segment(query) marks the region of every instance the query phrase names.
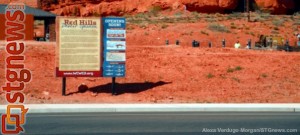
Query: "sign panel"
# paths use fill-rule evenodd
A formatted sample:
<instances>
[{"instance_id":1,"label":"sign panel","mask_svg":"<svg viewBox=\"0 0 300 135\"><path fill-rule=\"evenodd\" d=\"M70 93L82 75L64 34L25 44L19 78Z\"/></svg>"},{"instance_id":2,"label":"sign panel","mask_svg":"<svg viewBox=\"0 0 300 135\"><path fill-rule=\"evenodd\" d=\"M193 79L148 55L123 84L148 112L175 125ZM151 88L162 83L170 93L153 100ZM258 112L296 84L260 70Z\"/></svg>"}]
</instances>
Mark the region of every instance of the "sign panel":
<instances>
[{"instance_id":1,"label":"sign panel","mask_svg":"<svg viewBox=\"0 0 300 135\"><path fill-rule=\"evenodd\" d=\"M62 17L58 17L56 24L57 32L57 44L58 42L57 53L60 55L57 55L56 72L57 77L100 77L102 72L101 71L101 66L102 68L101 61L102 60L101 51L101 19L99 18L88 18ZM122 56L116 54L116 56L111 56L113 60L117 59L121 59Z\"/></svg>"},{"instance_id":2,"label":"sign panel","mask_svg":"<svg viewBox=\"0 0 300 135\"><path fill-rule=\"evenodd\" d=\"M125 18L103 18L103 25L104 25L103 29L104 35L103 39L104 49L103 74L104 77L124 77L125 75L126 49L126 22Z\"/></svg>"}]
</instances>

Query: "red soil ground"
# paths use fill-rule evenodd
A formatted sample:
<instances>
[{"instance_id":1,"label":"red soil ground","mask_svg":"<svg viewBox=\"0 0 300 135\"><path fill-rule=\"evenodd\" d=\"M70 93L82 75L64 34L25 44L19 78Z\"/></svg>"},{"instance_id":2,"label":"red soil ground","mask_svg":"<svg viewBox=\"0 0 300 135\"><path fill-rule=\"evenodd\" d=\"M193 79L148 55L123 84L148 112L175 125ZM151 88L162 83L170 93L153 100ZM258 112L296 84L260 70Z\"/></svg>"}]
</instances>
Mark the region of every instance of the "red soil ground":
<instances>
[{"instance_id":1,"label":"red soil ground","mask_svg":"<svg viewBox=\"0 0 300 135\"><path fill-rule=\"evenodd\" d=\"M56 43L31 42L27 42L27 49L24 54L26 57L25 63L26 67L32 71L33 77L32 81L28 84L24 92L26 95L26 103L300 103L300 53L294 52L289 53L281 51L275 51L269 50L265 51L249 50L241 49L237 50L232 48L233 44L236 40L240 40L244 47L247 39L251 38L252 42L256 41L259 34L266 34L271 33L273 27L267 24L271 22L255 23L248 23L242 20L230 21L224 21L220 23L229 27L233 21L237 29L230 29L230 33L213 32L207 29L208 23L204 21L200 21L196 23L168 23L166 28L161 28L162 24L145 24L142 28L140 24L128 23L127 43L126 78L117 78L118 85L117 89L121 95L116 96L112 96L110 92L111 84L111 78L67 78L67 92L68 96L61 96L61 86L62 78L55 77L55 51ZM0 42L0 84L5 84L4 67L5 57L4 42ZM279 31L282 36L293 38L292 22L286 22L283 27L279 27ZM181 46L172 45L164 46L166 38L170 40L171 44L174 44L175 39L180 39ZM200 48L192 48L191 43L193 39L200 40L202 44ZM83 93L77 93L80 84L84 84L88 86L89 90ZM227 48L224 49L220 47L222 38L227 39ZM1 90L0 95L1 104L5 103L4 94ZM207 41L213 41L213 48L207 48ZM246 34L246 31L255 33L255 35ZM201 34L201 30L210 34ZM249 31L243 24L250 28Z\"/></svg>"},{"instance_id":2,"label":"red soil ground","mask_svg":"<svg viewBox=\"0 0 300 135\"><path fill-rule=\"evenodd\" d=\"M296 103L300 103L300 54L274 51L263 51L226 49L216 48L211 49L205 48L197 48L178 46L147 46L129 45L127 52L127 73L126 78L117 78L118 85L117 89L121 94L117 96L111 96L110 91L111 78L67 78L67 90L68 96L61 96L61 78L55 78L55 43L40 44L38 43L30 43L27 47L25 64L27 68L31 70L33 75L33 80L27 86L25 91L26 95L26 103ZM83 83L89 87L89 91L82 93L77 93L78 86ZM4 50L1 49L0 67L4 67ZM1 68L0 84L4 84L4 69ZM1 92L0 101L4 104L4 93ZM230 71L239 67L242 69Z\"/></svg>"}]
</instances>

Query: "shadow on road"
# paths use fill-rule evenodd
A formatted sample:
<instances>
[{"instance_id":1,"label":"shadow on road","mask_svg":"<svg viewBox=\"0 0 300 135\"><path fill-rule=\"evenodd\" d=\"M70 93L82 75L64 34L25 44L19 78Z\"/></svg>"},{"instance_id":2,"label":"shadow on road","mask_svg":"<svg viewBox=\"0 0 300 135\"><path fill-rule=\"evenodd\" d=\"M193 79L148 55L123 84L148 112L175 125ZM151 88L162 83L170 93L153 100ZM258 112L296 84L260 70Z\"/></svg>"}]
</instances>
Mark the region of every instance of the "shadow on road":
<instances>
[{"instance_id":1,"label":"shadow on road","mask_svg":"<svg viewBox=\"0 0 300 135\"><path fill-rule=\"evenodd\" d=\"M157 87L172 83L173 82L168 82L161 81L157 82L153 82L137 83L121 83L123 84L116 83L116 90L118 94L118 95L126 93L137 93L145 91L151 89L155 87ZM89 88L86 87L88 86L82 86L85 88L79 88L77 92L66 94L69 95L80 93L85 93L86 91L90 91L94 93L111 93L112 83L108 83L108 84L101 85Z\"/></svg>"}]
</instances>

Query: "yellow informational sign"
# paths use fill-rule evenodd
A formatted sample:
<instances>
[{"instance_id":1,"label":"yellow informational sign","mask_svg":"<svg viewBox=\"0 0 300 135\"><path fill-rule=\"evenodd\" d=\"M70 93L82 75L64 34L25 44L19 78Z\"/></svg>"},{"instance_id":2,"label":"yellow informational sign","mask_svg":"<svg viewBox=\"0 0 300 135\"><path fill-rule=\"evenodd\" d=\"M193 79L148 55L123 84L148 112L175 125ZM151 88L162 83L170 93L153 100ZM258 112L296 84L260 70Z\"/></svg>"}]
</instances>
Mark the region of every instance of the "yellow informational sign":
<instances>
[{"instance_id":1,"label":"yellow informational sign","mask_svg":"<svg viewBox=\"0 0 300 135\"><path fill-rule=\"evenodd\" d=\"M58 48L57 53L59 54L57 60L57 71L56 73L58 77L90 77L92 76L97 77L101 76L101 35L101 18L92 18L70 17L58 17L57 22L57 35Z\"/></svg>"}]
</instances>

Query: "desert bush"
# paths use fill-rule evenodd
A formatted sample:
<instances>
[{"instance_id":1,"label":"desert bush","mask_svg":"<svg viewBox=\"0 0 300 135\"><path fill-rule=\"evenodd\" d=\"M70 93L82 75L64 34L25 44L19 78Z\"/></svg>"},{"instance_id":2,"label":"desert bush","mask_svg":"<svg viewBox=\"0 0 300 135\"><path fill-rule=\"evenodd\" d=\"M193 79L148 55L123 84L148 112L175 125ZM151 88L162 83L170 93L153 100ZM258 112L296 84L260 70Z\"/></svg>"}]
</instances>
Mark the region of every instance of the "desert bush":
<instances>
[{"instance_id":1,"label":"desert bush","mask_svg":"<svg viewBox=\"0 0 300 135\"><path fill-rule=\"evenodd\" d=\"M300 11L296 12L292 15L295 16L300 16L300 12L298 12Z\"/></svg>"},{"instance_id":2,"label":"desert bush","mask_svg":"<svg viewBox=\"0 0 300 135\"><path fill-rule=\"evenodd\" d=\"M199 18L200 20L200 16L198 12L192 12L193 17L198 20Z\"/></svg>"},{"instance_id":3,"label":"desert bush","mask_svg":"<svg viewBox=\"0 0 300 135\"><path fill-rule=\"evenodd\" d=\"M238 19L242 17L243 15L241 13L237 12L234 12L230 14L227 16L227 20L228 18L233 19Z\"/></svg>"},{"instance_id":4,"label":"desert bush","mask_svg":"<svg viewBox=\"0 0 300 135\"><path fill-rule=\"evenodd\" d=\"M160 6L154 6L150 8L150 12L148 12L154 16L158 16L158 13L162 10Z\"/></svg>"},{"instance_id":5,"label":"desert bush","mask_svg":"<svg viewBox=\"0 0 300 135\"><path fill-rule=\"evenodd\" d=\"M280 29L277 27L272 28L277 31Z\"/></svg>"},{"instance_id":6,"label":"desert bush","mask_svg":"<svg viewBox=\"0 0 300 135\"><path fill-rule=\"evenodd\" d=\"M296 21L292 24L295 25L300 25L300 20Z\"/></svg>"},{"instance_id":7,"label":"desert bush","mask_svg":"<svg viewBox=\"0 0 300 135\"><path fill-rule=\"evenodd\" d=\"M264 14L260 12L255 11L257 12L254 14L254 17L251 17L255 19L252 21L257 22L264 22L266 19L266 17L262 15Z\"/></svg>"},{"instance_id":8,"label":"desert bush","mask_svg":"<svg viewBox=\"0 0 300 135\"><path fill-rule=\"evenodd\" d=\"M128 30L134 30L134 27L130 25L125 28Z\"/></svg>"},{"instance_id":9,"label":"desert bush","mask_svg":"<svg viewBox=\"0 0 300 135\"><path fill-rule=\"evenodd\" d=\"M266 78L269 76L267 74L263 73L262 75L261 73L261 77Z\"/></svg>"},{"instance_id":10,"label":"desert bush","mask_svg":"<svg viewBox=\"0 0 300 135\"><path fill-rule=\"evenodd\" d=\"M243 69L243 67L239 66L234 67L236 68L229 68L227 69L227 73L233 73L235 71L239 71Z\"/></svg>"},{"instance_id":11,"label":"desert bush","mask_svg":"<svg viewBox=\"0 0 300 135\"><path fill-rule=\"evenodd\" d=\"M209 35L210 34L205 31L201 31L200 33L205 35Z\"/></svg>"},{"instance_id":12,"label":"desert bush","mask_svg":"<svg viewBox=\"0 0 300 135\"><path fill-rule=\"evenodd\" d=\"M228 68L227 71L227 73L231 73L235 71L234 70L233 68Z\"/></svg>"},{"instance_id":13,"label":"desert bush","mask_svg":"<svg viewBox=\"0 0 300 135\"><path fill-rule=\"evenodd\" d=\"M128 22L135 24L139 24L143 23L143 20L139 19L133 19L133 18Z\"/></svg>"},{"instance_id":14,"label":"desert bush","mask_svg":"<svg viewBox=\"0 0 300 135\"><path fill-rule=\"evenodd\" d=\"M183 16L182 15L182 12L178 11L180 12L176 12L174 15L174 16L179 17Z\"/></svg>"},{"instance_id":15,"label":"desert bush","mask_svg":"<svg viewBox=\"0 0 300 135\"><path fill-rule=\"evenodd\" d=\"M230 26L231 29L235 29L238 28L234 25Z\"/></svg>"},{"instance_id":16,"label":"desert bush","mask_svg":"<svg viewBox=\"0 0 300 135\"><path fill-rule=\"evenodd\" d=\"M241 66L237 66L236 68L235 66L235 71L239 71L243 69Z\"/></svg>"},{"instance_id":17,"label":"desert bush","mask_svg":"<svg viewBox=\"0 0 300 135\"><path fill-rule=\"evenodd\" d=\"M227 16L227 20L231 20L233 18L231 16Z\"/></svg>"},{"instance_id":18,"label":"desert bush","mask_svg":"<svg viewBox=\"0 0 300 135\"><path fill-rule=\"evenodd\" d=\"M213 78L215 76L213 74L209 73L206 77L209 79Z\"/></svg>"},{"instance_id":19,"label":"desert bush","mask_svg":"<svg viewBox=\"0 0 300 135\"><path fill-rule=\"evenodd\" d=\"M137 18L146 18L147 16L147 15L143 13L139 13L134 16Z\"/></svg>"},{"instance_id":20,"label":"desert bush","mask_svg":"<svg viewBox=\"0 0 300 135\"><path fill-rule=\"evenodd\" d=\"M284 22L284 20L280 19L278 20L274 20L272 21L273 25L278 26L276 27L281 26L282 26Z\"/></svg>"},{"instance_id":21,"label":"desert bush","mask_svg":"<svg viewBox=\"0 0 300 135\"><path fill-rule=\"evenodd\" d=\"M214 18L206 18L205 21L208 22L212 22L210 23L215 22L218 21Z\"/></svg>"},{"instance_id":22,"label":"desert bush","mask_svg":"<svg viewBox=\"0 0 300 135\"><path fill-rule=\"evenodd\" d=\"M260 16L265 19L270 19L271 16L270 13L266 12L265 13L261 13Z\"/></svg>"},{"instance_id":23,"label":"desert bush","mask_svg":"<svg viewBox=\"0 0 300 135\"><path fill-rule=\"evenodd\" d=\"M216 23L211 23L213 24L209 24L208 29L213 31L222 32L230 33L230 32L226 26Z\"/></svg>"},{"instance_id":24,"label":"desert bush","mask_svg":"<svg viewBox=\"0 0 300 135\"><path fill-rule=\"evenodd\" d=\"M231 79L237 82L240 83L240 79L236 77L234 77Z\"/></svg>"},{"instance_id":25,"label":"desert bush","mask_svg":"<svg viewBox=\"0 0 300 135\"><path fill-rule=\"evenodd\" d=\"M166 24L164 24L160 27L163 29L167 28L168 27L170 26Z\"/></svg>"}]
</instances>

